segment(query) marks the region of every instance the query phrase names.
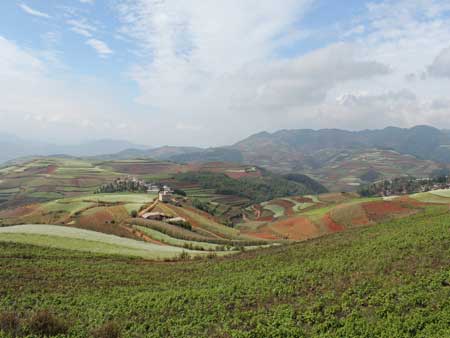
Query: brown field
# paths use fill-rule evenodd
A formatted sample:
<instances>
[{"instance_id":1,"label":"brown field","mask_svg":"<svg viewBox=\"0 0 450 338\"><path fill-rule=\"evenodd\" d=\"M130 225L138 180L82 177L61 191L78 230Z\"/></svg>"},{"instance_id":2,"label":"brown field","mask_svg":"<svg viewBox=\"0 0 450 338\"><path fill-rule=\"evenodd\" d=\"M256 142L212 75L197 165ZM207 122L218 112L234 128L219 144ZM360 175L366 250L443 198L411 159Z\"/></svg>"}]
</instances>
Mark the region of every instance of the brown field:
<instances>
[{"instance_id":1,"label":"brown field","mask_svg":"<svg viewBox=\"0 0 450 338\"><path fill-rule=\"evenodd\" d=\"M416 212L415 210L404 206L400 202L388 201L381 201L377 202L362 203L362 205L370 220L379 221L390 217L395 216L409 215Z\"/></svg>"},{"instance_id":2,"label":"brown field","mask_svg":"<svg viewBox=\"0 0 450 338\"><path fill-rule=\"evenodd\" d=\"M294 217L288 219L276 222L270 225L270 228L284 237L284 238L292 240L303 240L316 237L320 235L320 231L318 227L306 217Z\"/></svg>"},{"instance_id":3,"label":"brown field","mask_svg":"<svg viewBox=\"0 0 450 338\"><path fill-rule=\"evenodd\" d=\"M340 232L345 230L345 227L342 225L337 223L331 218L329 214L327 214L323 217L322 221L324 224L329 233L331 233Z\"/></svg>"},{"instance_id":4,"label":"brown field","mask_svg":"<svg viewBox=\"0 0 450 338\"><path fill-rule=\"evenodd\" d=\"M293 210L294 205L295 207L294 203L291 202L286 200L278 199L279 200L275 200L270 204L274 204L280 206L285 209L284 215L287 216L294 216L295 214Z\"/></svg>"}]
</instances>

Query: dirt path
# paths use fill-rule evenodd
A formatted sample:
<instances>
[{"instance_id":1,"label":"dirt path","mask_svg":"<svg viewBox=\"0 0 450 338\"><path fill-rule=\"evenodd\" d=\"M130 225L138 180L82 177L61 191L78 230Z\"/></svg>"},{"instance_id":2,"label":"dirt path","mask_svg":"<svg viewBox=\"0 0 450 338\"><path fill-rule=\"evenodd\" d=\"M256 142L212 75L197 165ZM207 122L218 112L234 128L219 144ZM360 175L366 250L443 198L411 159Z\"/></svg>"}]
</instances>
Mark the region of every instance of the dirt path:
<instances>
[{"instance_id":1,"label":"dirt path","mask_svg":"<svg viewBox=\"0 0 450 338\"><path fill-rule=\"evenodd\" d=\"M158 204L158 202L159 202L157 198L155 198L155 199L150 206L144 209L140 212L139 212L138 216L141 217L146 213L148 213L152 211Z\"/></svg>"}]
</instances>

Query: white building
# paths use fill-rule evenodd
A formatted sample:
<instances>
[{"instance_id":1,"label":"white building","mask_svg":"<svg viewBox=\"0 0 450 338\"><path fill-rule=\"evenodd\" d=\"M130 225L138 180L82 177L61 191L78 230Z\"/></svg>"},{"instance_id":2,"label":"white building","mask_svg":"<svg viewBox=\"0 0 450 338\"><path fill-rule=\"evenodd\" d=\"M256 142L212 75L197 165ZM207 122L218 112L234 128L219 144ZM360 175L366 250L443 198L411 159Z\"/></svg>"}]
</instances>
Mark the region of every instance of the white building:
<instances>
[{"instance_id":1,"label":"white building","mask_svg":"<svg viewBox=\"0 0 450 338\"><path fill-rule=\"evenodd\" d=\"M171 201L172 199L172 193L173 192L164 190L159 192L159 201L162 202L166 203Z\"/></svg>"}]
</instances>

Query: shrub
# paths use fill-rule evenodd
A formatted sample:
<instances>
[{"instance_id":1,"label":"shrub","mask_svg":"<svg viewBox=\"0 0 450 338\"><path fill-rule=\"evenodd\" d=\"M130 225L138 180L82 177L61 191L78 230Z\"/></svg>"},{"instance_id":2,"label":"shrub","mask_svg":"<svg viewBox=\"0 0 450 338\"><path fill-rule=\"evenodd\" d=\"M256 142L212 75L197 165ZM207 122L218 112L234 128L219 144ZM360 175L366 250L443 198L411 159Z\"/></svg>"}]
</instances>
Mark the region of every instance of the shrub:
<instances>
[{"instance_id":1,"label":"shrub","mask_svg":"<svg viewBox=\"0 0 450 338\"><path fill-rule=\"evenodd\" d=\"M213 252L210 252L209 254L208 252L207 259L213 259L217 258L217 254Z\"/></svg>"},{"instance_id":2,"label":"shrub","mask_svg":"<svg viewBox=\"0 0 450 338\"><path fill-rule=\"evenodd\" d=\"M61 334L66 334L68 330L67 324L63 321L55 316L47 310L41 310L34 314L31 318L28 325L30 331L33 334L41 336L55 336Z\"/></svg>"},{"instance_id":3,"label":"shrub","mask_svg":"<svg viewBox=\"0 0 450 338\"><path fill-rule=\"evenodd\" d=\"M12 312L4 312L0 313L0 331L1 331L13 337L17 337L19 335L20 331L20 319L18 315L16 313Z\"/></svg>"},{"instance_id":4,"label":"shrub","mask_svg":"<svg viewBox=\"0 0 450 338\"><path fill-rule=\"evenodd\" d=\"M188 252L184 251L182 251L178 257L179 260L189 260L190 258L190 256Z\"/></svg>"},{"instance_id":5,"label":"shrub","mask_svg":"<svg viewBox=\"0 0 450 338\"><path fill-rule=\"evenodd\" d=\"M175 189L174 192L174 194L181 196L182 196L186 197L187 195L187 193L183 190L179 189Z\"/></svg>"},{"instance_id":6,"label":"shrub","mask_svg":"<svg viewBox=\"0 0 450 338\"><path fill-rule=\"evenodd\" d=\"M120 328L116 323L112 322L107 322L109 323L106 323L100 327L92 331L91 334L93 338L120 338L121 336L121 332Z\"/></svg>"},{"instance_id":7,"label":"shrub","mask_svg":"<svg viewBox=\"0 0 450 338\"><path fill-rule=\"evenodd\" d=\"M131 213L131 217L136 218L137 218L138 214L138 213L136 210L132 210Z\"/></svg>"}]
</instances>

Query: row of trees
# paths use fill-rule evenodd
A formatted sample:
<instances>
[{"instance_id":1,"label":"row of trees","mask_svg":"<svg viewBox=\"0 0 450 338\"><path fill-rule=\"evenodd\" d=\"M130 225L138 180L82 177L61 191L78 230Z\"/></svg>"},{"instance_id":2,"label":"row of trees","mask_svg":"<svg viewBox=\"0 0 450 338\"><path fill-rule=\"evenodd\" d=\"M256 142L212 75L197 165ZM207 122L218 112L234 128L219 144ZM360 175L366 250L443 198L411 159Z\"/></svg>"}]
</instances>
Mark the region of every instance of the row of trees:
<instances>
[{"instance_id":1,"label":"row of trees","mask_svg":"<svg viewBox=\"0 0 450 338\"><path fill-rule=\"evenodd\" d=\"M123 178L119 178L113 182L105 184L98 188L95 193L105 193L126 192L147 192L147 187L145 182L139 180L133 179Z\"/></svg>"}]
</instances>

